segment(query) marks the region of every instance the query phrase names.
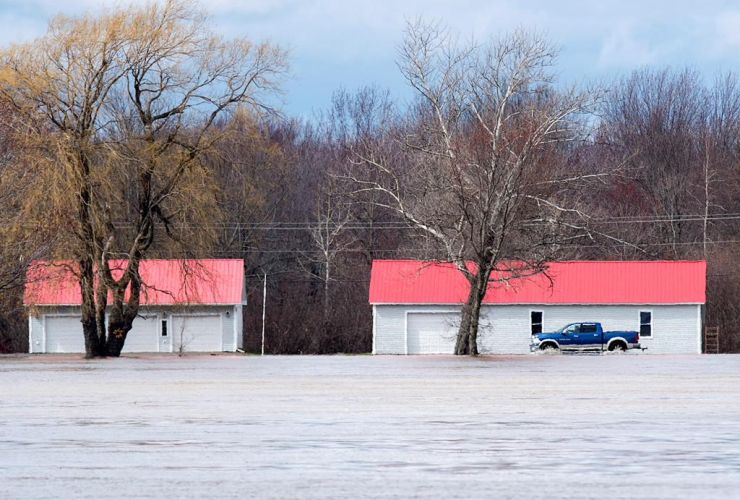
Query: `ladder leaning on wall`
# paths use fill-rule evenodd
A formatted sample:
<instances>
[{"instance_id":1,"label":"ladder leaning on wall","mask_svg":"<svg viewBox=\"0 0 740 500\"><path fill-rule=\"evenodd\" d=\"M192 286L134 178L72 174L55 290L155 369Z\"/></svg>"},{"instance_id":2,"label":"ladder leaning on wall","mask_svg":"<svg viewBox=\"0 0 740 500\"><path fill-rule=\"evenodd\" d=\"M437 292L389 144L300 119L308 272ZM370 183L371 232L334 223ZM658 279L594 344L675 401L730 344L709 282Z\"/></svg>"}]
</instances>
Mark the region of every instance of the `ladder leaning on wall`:
<instances>
[{"instance_id":1,"label":"ladder leaning on wall","mask_svg":"<svg viewBox=\"0 0 740 500\"><path fill-rule=\"evenodd\" d=\"M719 327L705 327L704 336L704 353L709 354L719 354Z\"/></svg>"}]
</instances>

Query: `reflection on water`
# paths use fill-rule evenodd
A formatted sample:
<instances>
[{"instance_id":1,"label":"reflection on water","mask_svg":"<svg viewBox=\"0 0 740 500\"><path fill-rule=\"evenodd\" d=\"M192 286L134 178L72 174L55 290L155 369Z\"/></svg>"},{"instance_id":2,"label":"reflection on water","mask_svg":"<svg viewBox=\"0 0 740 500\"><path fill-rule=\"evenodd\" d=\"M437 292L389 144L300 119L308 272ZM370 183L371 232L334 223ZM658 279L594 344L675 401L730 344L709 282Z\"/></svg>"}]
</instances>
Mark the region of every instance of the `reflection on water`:
<instances>
[{"instance_id":1,"label":"reflection on water","mask_svg":"<svg viewBox=\"0 0 740 500\"><path fill-rule=\"evenodd\" d=\"M467 359L447 357L163 357L86 361L69 358L0 358L0 499L131 498L493 498L733 498L740 492L740 356L637 356L534 356Z\"/></svg>"}]
</instances>

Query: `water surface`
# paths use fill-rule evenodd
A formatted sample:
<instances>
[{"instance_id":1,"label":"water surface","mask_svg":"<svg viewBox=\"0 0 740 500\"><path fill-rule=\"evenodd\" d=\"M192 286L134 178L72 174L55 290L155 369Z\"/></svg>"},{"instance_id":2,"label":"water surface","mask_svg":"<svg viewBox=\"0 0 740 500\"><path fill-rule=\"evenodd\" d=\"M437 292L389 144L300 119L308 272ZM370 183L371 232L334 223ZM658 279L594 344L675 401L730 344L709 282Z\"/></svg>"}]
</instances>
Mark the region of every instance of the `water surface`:
<instances>
[{"instance_id":1,"label":"water surface","mask_svg":"<svg viewBox=\"0 0 740 500\"><path fill-rule=\"evenodd\" d=\"M0 358L0 499L224 498L350 498L697 499L737 499L740 488L740 356L625 356L533 356L465 358L443 357L256 357L228 356L146 357L85 361L70 357Z\"/></svg>"}]
</instances>

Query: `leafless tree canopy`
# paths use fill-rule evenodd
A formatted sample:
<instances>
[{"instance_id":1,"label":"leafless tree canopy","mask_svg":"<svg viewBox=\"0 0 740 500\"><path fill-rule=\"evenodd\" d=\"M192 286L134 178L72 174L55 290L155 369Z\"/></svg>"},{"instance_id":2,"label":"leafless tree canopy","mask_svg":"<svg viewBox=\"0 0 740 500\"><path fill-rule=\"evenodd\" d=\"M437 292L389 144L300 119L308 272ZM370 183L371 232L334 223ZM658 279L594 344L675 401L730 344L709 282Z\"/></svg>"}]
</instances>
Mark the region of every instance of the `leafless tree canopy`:
<instances>
[{"instance_id":1,"label":"leafless tree canopy","mask_svg":"<svg viewBox=\"0 0 740 500\"><path fill-rule=\"evenodd\" d=\"M414 97L406 103L379 86L337 90L331 106L307 120L278 116L276 98L287 70L286 53L277 44L225 39L214 32L205 13L189 1L172 1L81 16L55 18L44 37L0 51L0 351L25 350L27 337L21 297L26 267L35 259L66 260L77 274L83 293L83 326L89 355L118 355L147 285L138 278L138 263L145 257L244 257L249 295L244 321L245 346L252 351L259 348L262 325L262 283L267 275L266 351L273 353L368 352L371 347L371 311L366 302L370 265L374 259L403 258L454 263L471 285L458 332L457 353L475 355L481 298L489 286L503 286L511 278L547 272L547 262L562 259L707 259L709 266L706 324L720 326L723 351L740 351L738 266L740 198L740 80L731 72L709 81L693 69L647 68L622 76L605 88L575 82L579 75L559 74L556 47L542 34L519 29L486 41L467 41L450 34L440 23L409 22L398 47L398 66ZM121 260L115 274L107 262Z\"/></svg>"},{"instance_id":2,"label":"leafless tree canopy","mask_svg":"<svg viewBox=\"0 0 740 500\"><path fill-rule=\"evenodd\" d=\"M441 248L439 260L453 262L470 283L470 294L465 305L456 347L457 354L477 354L477 333L481 302L490 282L504 282L546 271L546 263L556 257L560 245L589 233L582 221L586 215L576 187L599 176L567 168L569 154L589 137L588 118L604 95L600 89L579 87L557 88L554 84L554 67L557 51L543 36L521 30L484 44L460 44L439 26L420 22L409 24L400 51L400 68L417 99L392 139L402 154L387 158L383 153L387 148L370 146L355 148L355 167L347 175L358 187L357 192L373 192L382 196L375 203L397 214Z\"/></svg>"},{"instance_id":3,"label":"leafless tree canopy","mask_svg":"<svg viewBox=\"0 0 740 500\"><path fill-rule=\"evenodd\" d=\"M275 45L254 43L246 39L225 40L210 29L206 15L188 1L170 0L131 8L119 8L103 14L69 18L60 15L52 21L46 34L33 42L12 46L1 53L3 67L0 96L19 116L18 137L22 139L23 168L32 168L36 175L28 191L22 193L24 221L49 221L66 231L63 243L51 256L71 260L82 290L82 320L88 356L119 355L138 310L142 287L138 264L164 232L180 249L195 250L208 234L203 224L219 220L213 178L200 160L231 132L236 115L267 109L265 96L276 91L279 80L286 69L285 53ZM119 277L110 266L111 259L123 260L123 270ZM109 294L112 298L107 333L105 320ZM56 220L46 220L51 213Z\"/></svg>"}]
</instances>

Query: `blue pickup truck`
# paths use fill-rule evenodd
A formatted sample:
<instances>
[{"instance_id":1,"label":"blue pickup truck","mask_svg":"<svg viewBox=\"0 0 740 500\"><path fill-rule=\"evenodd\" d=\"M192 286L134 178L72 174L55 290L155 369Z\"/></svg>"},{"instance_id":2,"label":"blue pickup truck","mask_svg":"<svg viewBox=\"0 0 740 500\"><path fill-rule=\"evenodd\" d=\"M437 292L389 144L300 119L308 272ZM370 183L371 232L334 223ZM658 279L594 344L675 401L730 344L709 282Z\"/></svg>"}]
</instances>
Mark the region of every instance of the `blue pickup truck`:
<instances>
[{"instance_id":1,"label":"blue pickup truck","mask_svg":"<svg viewBox=\"0 0 740 500\"><path fill-rule=\"evenodd\" d=\"M595 322L580 322L569 324L554 332L533 334L530 346L531 352L551 350L561 351L572 350L592 350L621 352L631 349L641 349L639 342L639 331L603 331L601 323Z\"/></svg>"}]
</instances>

